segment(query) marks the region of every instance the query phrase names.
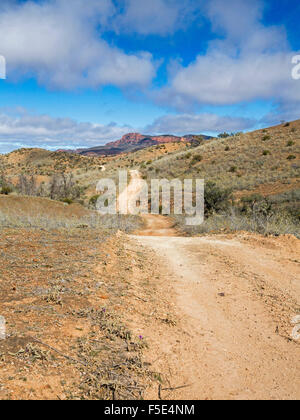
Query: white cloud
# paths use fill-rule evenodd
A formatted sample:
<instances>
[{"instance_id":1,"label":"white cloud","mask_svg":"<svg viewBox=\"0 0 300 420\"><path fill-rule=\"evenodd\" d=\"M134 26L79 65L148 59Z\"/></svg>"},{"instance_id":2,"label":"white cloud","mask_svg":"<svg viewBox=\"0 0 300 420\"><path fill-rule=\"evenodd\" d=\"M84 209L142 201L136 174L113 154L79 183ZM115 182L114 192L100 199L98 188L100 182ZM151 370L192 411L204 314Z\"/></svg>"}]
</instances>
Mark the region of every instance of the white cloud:
<instances>
[{"instance_id":1,"label":"white cloud","mask_svg":"<svg viewBox=\"0 0 300 420\"><path fill-rule=\"evenodd\" d=\"M146 131L157 134L163 134L170 133L180 135L210 132L218 133L226 131L240 131L254 127L257 121L241 117L221 116L210 113L204 113L200 114L191 114L169 115L163 116L154 121L155 122L146 128Z\"/></svg>"},{"instance_id":2,"label":"white cloud","mask_svg":"<svg viewBox=\"0 0 300 420\"><path fill-rule=\"evenodd\" d=\"M141 0L55 0L32 1L0 0L0 51L7 59L8 77L30 75L36 76L40 83L51 88L68 89L96 87L111 84L121 87L136 86L143 88L150 84L156 73L156 64L149 52L127 53L109 44L102 36L105 31L110 30L120 33L149 35L153 34L168 35L206 17L210 20L212 29L219 37L210 42L206 54L198 55L190 65L183 66L180 61L174 60L170 68L168 86L154 93L158 102L184 110L185 114L161 117L147 128L160 133L170 132L181 134L192 131L216 131L245 129L252 124L251 120L232 117L222 117L212 114L186 114L195 104L220 106L262 100L271 101L279 107L276 114L271 114L265 118L278 120L280 112L287 120L300 109L300 83L291 77L292 66L291 57L297 53L290 50L284 27L263 26L263 0L153 0L149 2ZM82 124L66 119L55 119L45 116L30 116L25 113L16 117L0 114L0 141L26 140L28 145L49 145L53 147L82 146L86 138L89 146L118 138L131 129L114 125L102 126L88 123Z\"/></svg>"},{"instance_id":3,"label":"white cloud","mask_svg":"<svg viewBox=\"0 0 300 420\"><path fill-rule=\"evenodd\" d=\"M151 2L139 0L122 0L118 2L122 5L122 9L118 15L117 15L113 26L116 32L138 33L144 35L154 34L165 35L172 33L189 25L195 20L198 15L199 9L199 0L151 0Z\"/></svg>"},{"instance_id":4,"label":"white cloud","mask_svg":"<svg viewBox=\"0 0 300 420\"><path fill-rule=\"evenodd\" d=\"M173 103L178 109L185 109L192 104L226 105L249 101L262 100L269 100L277 102L292 101L300 101L300 83L292 79L291 74L292 68L291 59L294 54L288 47L285 30L281 27L265 27L261 22L263 8L261 1L257 0L211 0L208 4L206 13L212 24L212 29L220 35L219 39L210 42L206 55L198 55L195 61L185 67L179 66L176 73L171 73L169 85L157 93L158 100L163 103Z\"/></svg>"},{"instance_id":5,"label":"white cloud","mask_svg":"<svg viewBox=\"0 0 300 420\"><path fill-rule=\"evenodd\" d=\"M99 146L111 141L118 139L130 131L132 131L132 127L128 126L119 126L115 123L104 125L89 123L77 122L69 118L54 118L47 115L41 115L29 114L24 110L20 110L13 113L4 112L0 113L0 151L5 152L22 147L40 147L54 150L60 148L75 148Z\"/></svg>"},{"instance_id":6,"label":"white cloud","mask_svg":"<svg viewBox=\"0 0 300 420\"><path fill-rule=\"evenodd\" d=\"M216 32L226 36L228 38L239 41L243 38L247 38L251 32L254 26L257 26L257 24L261 18L263 9L261 1L257 0L233 0L227 0L225 3L224 0L210 0L207 4L207 15L210 20L212 25L212 29Z\"/></svg>"},{"instance_id":7,"label":"white cloud","mask_svg":"<svg viewBox=\"0 0 300 420\"><path fill-rule=\"evenodd\" d=\"M196 61L186 68L181 68L174 77L170 87L163 89L159 96L164 102L175 103L179 107L183 107L190 103L221 105L234 104L258 99L267 100L300 100L300 84L291 78L291 63L292 53L279 52L272 54L248 54L235 58L218 51L213 51L205 56L199 56Z\"/></svg>"},{"instance_id":8,"label":"white cloud","mask_svg":"<svg viewBox=\"0 0 300 420\"><path fill-rule=\"evenodd\" d=\"M71 4L66 0L50 0L40 3L29 1L18 5L14 4L10 7L4 7L0 9L0 52L6 57L9 76L16 73L20 75L29 74L35 75L41 83L54 88L69 89L81 87L96 87L101 85L112 84L122 87L130 85L145 86L150 83L155 75L155 66L149 53L144 52L133 54L127 54L115 47L110 46L106 41L101 38L97 30L101 25L105 27L115 12L112 0L72 0Z\"/></svg>"},{"instance_id":9,"label":"white cloud","mask_svg":"<svg viewBox=\"0 0 300 420\"><path fill-rule=\"evenodd\" d=\"M150 125L144 128L140 128L132 127L127 125L121 126L113 122L106 125L96 124L89 122L78 122L69 118L55 118L48 115L41 115L29 113L26 109L20 108L12 110L3 108L0 112L0 152L4 153L16 149L24 147L35 147L55 150L63 148L69 149L80 148L87 148L95 146L100 146L112 141L119 140L124 134L137 131L150 134L172 134L183 135L192 133L213 132L218 133L222 131L237 131L252 128L257 121L244 118L225 116L220 116L208 113L198 114L168 115L158 118Z\"/></svg>"}]
</instances>

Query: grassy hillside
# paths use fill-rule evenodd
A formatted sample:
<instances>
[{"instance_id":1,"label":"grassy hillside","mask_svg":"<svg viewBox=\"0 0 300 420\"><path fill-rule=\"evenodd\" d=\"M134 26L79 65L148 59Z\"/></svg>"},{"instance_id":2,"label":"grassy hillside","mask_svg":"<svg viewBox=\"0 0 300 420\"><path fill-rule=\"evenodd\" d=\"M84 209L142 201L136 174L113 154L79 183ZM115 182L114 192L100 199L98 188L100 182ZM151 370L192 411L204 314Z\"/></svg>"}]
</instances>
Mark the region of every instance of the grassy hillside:
<instances>
[{"instance_id":1,"label":"grassy hillside","mask_svg":"<svg viewBox=\"0 0 300 420\"><path fill-rule=\"evenodd\" d=\"M0 156L0 192L45 197L68 203L79 203L92 208L96 197L96 184L101 177L118 179L118 170L138 168L149 182L153 178L204 178L207 184L206 192L216 200L205 207L210 219L217 214L224 218L213 221L209 227L209 231L222 228L267 231L278 233L298 233L298 228L300 213L299 201L300 193L300 120L266 129L234 136L203 141L198 147L189 143L172 143L153 146L143 150L106 158L91 156L87 157L63 152L51 152L40 149L24 149ZM261 228L267 224L265 218L272 218L272 228ZM255 222L245 219L256 213ZM279 215L281 222L273 219ZM257 222L263 215L264 221ZM228 226L229 220L234 220ZM227 211L231 211L230 218Z\"/></svg>"},{"instance_id":2,"label":"grassy hillside","mask_svg":"<svg viewBox=\"0 0 300 420\"><path fill-rule=\"evenodd\" d=\"M0 193L10 193L22 195L41 196L63 201L80 203L88 207L90 202L90 199L96 195L96 185L99 179L103 177L117 179L119 169L130 169L144 163L145 165L154 159L185 149L186 145L182 143L170 143L170 144L155 146L140 152L136 152L110 157L105 157L84 156L62 152L52 152L41 149L21 149L5 155L0 155ZM62 174L71 185L68 191L60 191L59 193L51 194L51 186L54 182L62 185L64 181Z\"/></svg>"},{"instance_id":3,"label":"grassy hillside","mask_svg":"<svg viewBox=\"0 0 300 420\"><path fill-rule=\"evenodd\" d=\"M240 195L252 192L258 192L268 195L294 190L300 187L300 120L287 125L283 125L223 139L216 139L204 142L200 147L171 154L153 161L147 169L147 175L171 178L185 178L190 176L203 178L220 184L225 188L230 187Z\"/></svg>"},{"instance_id":4,"label":"grassy hillside","mask_svg":"<svg viewBox=\"0 0 300 420\"><path fill-rule=\"evenodd\" d=\"M190 233L199 233L217 231L221 229L232 230L246 230L278 234L290 232L300 237L300 121L295 121L266 129L231 137L206 141L196 148L188 147L182 150L153 159L148 165L140 165L143 175L149 182L153 178L183 179L188 178L200 178L206 180L206 222L202 226L195 229L190 229L185 226L182 218L177 218L179 224L182 229Z\"/></svg>"}]
</instances>

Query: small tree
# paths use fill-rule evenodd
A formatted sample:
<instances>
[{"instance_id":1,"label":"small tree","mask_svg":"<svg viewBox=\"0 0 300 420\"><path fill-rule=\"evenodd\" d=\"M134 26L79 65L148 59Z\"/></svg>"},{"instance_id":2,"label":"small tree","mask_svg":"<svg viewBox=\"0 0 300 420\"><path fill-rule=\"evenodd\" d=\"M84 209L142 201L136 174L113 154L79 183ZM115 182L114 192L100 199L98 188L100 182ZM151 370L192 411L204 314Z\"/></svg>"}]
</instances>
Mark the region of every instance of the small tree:
<instances>
[{"instance_id":1,"label":"small tree","mask_svg":"<svg viewBox=\"0 0 300 420\"><path fill-rule=\"evenodd\" d=\"M37 191L38 189L36 184L36 180L34 176L29 177L25 176L27 175L21 174L18 181L17 188L20 194L29 196L33 196L37 195Z\"/></svg>"},{"instance_id":2,"label":"small tree","mask_svg":"<svg viewBox=\"0 0 300 420\"><path fill-rule=\"evenodd\" d=\"M49 195L52 200L59 200L67 202L71 202L76 199L80 197L81 193L80 187L75 183L74 178L72 174L68 175L63 173L59 175L55 174L51 179L49 185Z\"/></svg>"},{"instance_id":3,"label":"small tree","mask_svg":"<svg viewBox=\"0 0 300 420\"><path fill-rule=\"evenodd\" d=\"M227 138L231 136L231 134L224 132L225 133L221 133L217 136L220 138Z\"/></svg>"}]
</instances>

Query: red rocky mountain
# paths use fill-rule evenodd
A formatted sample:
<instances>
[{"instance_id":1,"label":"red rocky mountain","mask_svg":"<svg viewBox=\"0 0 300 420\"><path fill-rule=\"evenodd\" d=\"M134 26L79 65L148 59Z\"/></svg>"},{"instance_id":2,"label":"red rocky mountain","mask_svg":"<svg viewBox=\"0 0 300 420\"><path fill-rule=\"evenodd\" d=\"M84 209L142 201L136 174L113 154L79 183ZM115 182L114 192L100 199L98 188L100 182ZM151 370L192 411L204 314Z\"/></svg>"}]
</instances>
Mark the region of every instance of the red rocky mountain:
<instances>
[{"instance_id":1,"label":"red rocky mountain","mask_svg":"<svg viewBox=\"0 0 300 420\"><path fill-rule=\"evenodd\" d=\"M101 156L112 155L116 155L122 153L139 150L145 148L155 145L173 142L187 142L196 141L199 139L199 135L188 135L181 137L171 135L151 136L145 135L138 133L130 133L125 135L119 140L112 142L108 143L104 146L100 146L86 149L68 150L70 152L76 153L81 155L92 156L98 155ZM208 139L210 137L204 136L200 136L204 139Z\"/></svg>"}]
</instances>

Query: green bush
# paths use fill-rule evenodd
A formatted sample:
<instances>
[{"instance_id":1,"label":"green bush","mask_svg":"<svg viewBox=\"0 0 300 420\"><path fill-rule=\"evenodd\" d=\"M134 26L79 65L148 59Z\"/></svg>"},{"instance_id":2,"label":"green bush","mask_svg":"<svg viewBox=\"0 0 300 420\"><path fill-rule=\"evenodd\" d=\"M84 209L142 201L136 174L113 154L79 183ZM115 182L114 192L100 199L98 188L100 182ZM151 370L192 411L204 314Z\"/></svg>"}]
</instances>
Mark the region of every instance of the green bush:
<instances>
[{"instance_id":1,"label":"green bush","mask_svg":"<svg viewBox=\"0 0 300 420\"><path fill-rule=\"evenodd\" d=\"M286 146L289 147L293 146L295 143L294 141L290 140L288 141Z\"/></svg>"},{"instance_id":2,"label":"green bush","mask_svg":"<svg viewBox=\"0 0 300 420\"><path fill-rule=\"evenodd\" d=\"M101 195L95 195L91 197L89 201L89 206L94 209L96 208L96 204L98 199L100 196Z\"/></svg>"},{"instance_id":3,"label":"green bush","mask_svg":"<svg viewBox=\"0 0 300 420\"><path fill-rule=\"evenodd\" d=\"M230 134L225 132L220 134L219 133L218 137L224 139L222 138L227 138L234 135L233 134L233 133Z\"/></svg>"},{"instance_id":4,"label":"green bush","mask_svg":"<svg viewBox=\"0 0 300 420\"><path fill-rule=\"evenodd\" d=\"M264 216L266 217L271 215L274 213L273 208L273 206L269 199L262 196L258 194L254 194L249 196L241 198L241 203L240 212L243 214L251 215L252 217L255 213L255 215Z\"/></svg>"},{"instance_id":5,"label":"green bush","mask_svg":"<svg viewBox=\"0 0 300 420\"><path fill-rule=\"evenodd\" d=\"M296 159L296 156L294 155L290 155L286 158L289 160L293 160Z\"/></svg>"},{"instance_id":6,"label":"green bush","mask_svg":"<svg viewBox=\"0 0 300 420\"><path fill-rule=\"evenodd\" d=\"M13 189L9 186L3 186L0 191L0 194L4 195L8 195L13 192Z\"/></svg>"},{"instance_id":7,"label":"green bush","mask_svg":"<svg viewBox=\"0 0 300 420\"><path fill-rule=\"evenodd\" d=\"M191 163L194 164L195 164L202 161L203 157L201 155L197 154L198 155L194 155L192 160Z\"/></svg>"},{"instance_id":8,"label":"green bush","mask_svg":"<svg viewBox=\"0 0 300 420\"><path fill-rule=\"evenodd\" d=\"M204 199L205 203L205 210L206 214L209 214L226 210L229 206L230 202L232 198L232 191L229 189L223 189L213 182L206 182L205 189Z\"/></svg>"},{"instance_id":9,"label":"green bush","mask_svg":"<svg viewBox=\"0 0 300 420\"><path fill-rule=\"evenodd\" d=\"M268 150L264 150L262 154L264 156L272 155L270 154L272 153Z\"/></svg>"},{"instance_id":10,"label":"green bush","mask_svg":"<svg viewBox=\"0 0 300 420\"><path fill-rule=\"evenodd\" d=\"M262 141L267 141L271 139L271 136L269 135L265 135L264 137L263 135Z\"/></svg>"}]
</instances>

